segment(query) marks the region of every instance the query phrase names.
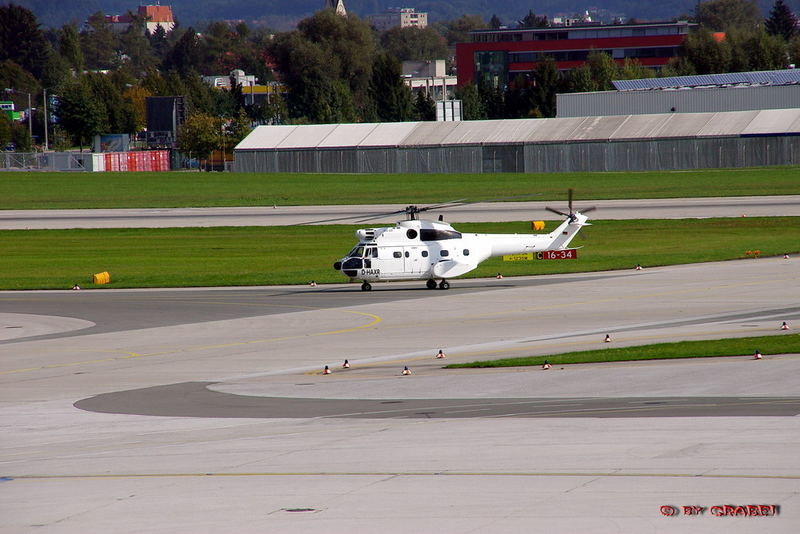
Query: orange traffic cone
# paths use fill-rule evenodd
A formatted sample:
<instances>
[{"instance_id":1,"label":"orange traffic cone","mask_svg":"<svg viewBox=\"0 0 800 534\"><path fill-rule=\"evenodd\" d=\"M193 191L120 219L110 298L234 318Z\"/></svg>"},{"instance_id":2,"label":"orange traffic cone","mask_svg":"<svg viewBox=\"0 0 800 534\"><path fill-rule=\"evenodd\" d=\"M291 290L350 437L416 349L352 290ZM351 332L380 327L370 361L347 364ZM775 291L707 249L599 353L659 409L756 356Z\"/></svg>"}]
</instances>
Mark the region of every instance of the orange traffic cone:
<instances>
[{"instance_id":1,"label":"orange traffic cone","mask_svg":"<svg viewBox=\"0 0 800 534\"><path fill-rule=\"evenodd\" d=\"M605 337L604 342L608 343L611 342L611 338L609 334L608 333Z\"/></svg>"},{"instance_id":2,"label":"orange traffic cone","mask_svg":"<svg viewBox=\"0 0 800 534\"><path fill-rule=\"evenodd\" d=\"M440 349L437 354L436 357L437 359L441 359L445 358L445 355L441 349Z\"/></svg>"},{"instance_id":3,"label":"orange traffic cone","mask_svg":"<svg viewBox=\"0 0 800 534\"><path fill-rule=\"evenodd\" d=\"M342 368L346 368L344 369L350 368L349 360L345 359L342 365Z\"/></svg>"},{"instance_id":4,"label":"orange traffic cone","mask_svg":"<svg viewBox=\"0 0 800 534\"><path fill-rule=\"evenodd\" d=\"M324 376L325 375L331 374L332 371L330 370L329 366L325 365L323 372Z\"/></svg>"},{"instance_id":5,"label":"orange traffic cone","mask_svg":"<svg viewBox=\"0 0 800 534\"><path fill-rule=\"evenodd\" d=\"M542 366L542 369L546 370L551 369L552 366L545 360Z\"/></svg>"},{"instance_id":6,"label":"orange traffic cone","mask_svg":"<svg viewBox=\"0 0 800 534\"><path fill-rule=\"evenodd\" d=\"M763 359L761 354L760 351L756 350L755 354L754 355L754 359L759 360Z\"/></svg>"},{"instance_id":7,"label":"orange traffic cone","mask_svg":"<svg viewBox=\"0 0 800 534\"><path fill-rule=\"evenodd\" d=\"M404 366L404 370L402 371L402 375L411 375L411 372L407 366Z\"/></svg>"},{"instance_id":8,"label":"orange traffic cone","mask_svg":"<svg viewBox=\"0 0 800 534\"><path fill-rule=\"evenodd\" d=\"M787 330L789 329L788 324L784 321L781 326L781 330Z\"/></svg>"}]
</instances>

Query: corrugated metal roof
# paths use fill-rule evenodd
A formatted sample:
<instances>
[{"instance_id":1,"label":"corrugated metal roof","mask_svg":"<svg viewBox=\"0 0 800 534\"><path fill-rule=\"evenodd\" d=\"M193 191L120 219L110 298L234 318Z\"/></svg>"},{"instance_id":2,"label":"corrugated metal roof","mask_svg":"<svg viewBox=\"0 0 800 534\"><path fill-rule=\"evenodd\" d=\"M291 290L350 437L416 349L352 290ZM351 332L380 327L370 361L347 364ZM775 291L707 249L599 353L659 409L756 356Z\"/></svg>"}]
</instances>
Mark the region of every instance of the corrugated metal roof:
<instances>
[{"instance_id":1,"label":"corrugated metal roof","mask_svg":"<svg viewBox=\"0 0 800 534\"><path fill-rule=\"evenodd\" d=\"M452 122L424 122L306 125L298 126L259 126L238 144L237 150L353 147L440 146L582 141L618 139L640 139L800 133L800 107L791 109L705 113L673 113L642 115L617 115L598 117L580 117Z\"/></svg>"},{"instance_id":2,"label":"corrugated metal roof","mask_svg":"<svg viewBox=\"0 0 800 534\"><path fill-rule=\"evenodd\" d=\"M398 122L396 123L378 123L376 128L372 131L368 137L357 146L366 148L373 147L390 147L402 145L404 140L420 123L416 122Z\"/></svg>"},{"instance_id":3,"label":"corrugated metal roof","mask_svg":"<svg viewBox=\"0 0 800 534\"><path fill-rule=\"evenodd\" d=\"M321 140L317 147L322 148L351 147L360 145L370 134L376 128L377 124L373 123L356 123L352 124L338 124L325 138Z\"/></svg>"},{"instance_id":4,"label":"corrugated metal roof","mask_svg":"<svg viewBox=\"0 0 800 534\"><path fill-rule=\"evenodd\" d=\"M237 149L265 149L274 148L294 130L299 126L292 125L277 125L275 126L258 126L235 147Z\"/></svg>"},{"instance_id":5,"label":"corrugated metal roof","mask_svg":"<svg viewBox=\"0 0 800 534\"><path fill-rule=\"evenodd\" d=\"M418 122L416 127L404 140L402 144L405 146L422 146L441 145L446 137L458 126L458 122L454 121L446 122Z\"/></svg>"},{"instance_id":6,"label":"corrugated metal roof","mask_svg":"<svg viewBox=\"0 0 800 534\"><path fill-rule=\"evenodd\" d=\"M774 133L777 131L783 133L800 133L800 110L783 110L765 110L759 113L747 126L741 133L744 135L757 135Z\"/></svg>"},{"instance_id":7,"label":"corrugated metal roof","mask_svg":"<svg viewBox=\"0 0 800 534\"><path fill-rule=\"evenodd\" d=\"M696 135L703 136L715 136L737 134L741 133L759 113L758 111L745 111L741 112L719 112L714 114L713 118L696 133Z\"/></svg>"},{"instance_id":8,"label":"corrugated metal roof","mask_svg":"<svg viewBox=\"0 0 800 534\"><path fill-rule=\"evenodd\" d=\"M317 125L306 125L298 126L275 147L285 149L296 148L317 147L333 130L337 128L338 124L319 124Z\"/></svg>"}]
</instances>

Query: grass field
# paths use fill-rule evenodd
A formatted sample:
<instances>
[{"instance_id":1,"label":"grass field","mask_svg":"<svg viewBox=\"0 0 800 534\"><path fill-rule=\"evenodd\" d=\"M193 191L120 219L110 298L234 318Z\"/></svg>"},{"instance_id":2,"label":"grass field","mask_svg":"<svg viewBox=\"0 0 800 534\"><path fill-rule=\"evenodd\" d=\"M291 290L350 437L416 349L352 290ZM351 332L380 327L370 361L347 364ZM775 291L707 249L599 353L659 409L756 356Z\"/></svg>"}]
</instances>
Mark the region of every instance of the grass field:
<instances>
[{"instance_id":1,"label":"grass field","mask_svg":"<svg viewBox=\"0 0 800 534\"><path fill-rule=\"evenodd\" d=\"M17 172L0 173L0 209L143 208L187 207L400 203L438 203L456 199L483 200L520 195L533 195L530 200L564 200L566 188L575 188L577 199L669 198L683 197L800 194L800 167L762 167L744 169L642 172L511 174L457 174L367 175L220 173L180 172L150 173L143 172L115 173Z\"/></svg>"},{"instance_id":2,"label":"grass field","mask_svg":"<svg viewBox=\"0 0 800 534\"><path fill-rule=\"evenodd\" d=\"M662 359L753 355L757 349L763 355L800 353L800 334L787 334L776 331L776 335L725 339L706 341L689 341L673 343L665 343L619 348L608 348L597 350L504 359L449 365L445 368L481 368L496 367L541 366L546 359L552 365Z\"/></svg>"},{"instance_id":3,"label":"grass field","mask_svg":"<svg viewBox=\"0 0 800 534\"><path fill-rule=\"evenodd\" d=\"M92 273L109 271L113 282L107 288L226 286L306 283L312 279L318 282L346 282L331 264L350 250L356 241L353 232L359 226L333 225L328 226L66 230L34 230L0 231L0 289L48 289L69 288L76 282L85 288L94 287L90 282ZM667 220L597 221L579 234L573 244L584 247L578 252L578 260L518 262L503 262L500 257L489 260L467 276L487 277L501 271L505 275L526 275L625 269L641 264L645 267L744 258L747 250L758 250L763 257L798 252L800 245L797 235L798 221L795 217ZM530 222L510 223L473 223L456 225L461 231L495 233L528 233ZM549 222L547 228L552 229L556 223Z\"/></svg>"}]
</instances>

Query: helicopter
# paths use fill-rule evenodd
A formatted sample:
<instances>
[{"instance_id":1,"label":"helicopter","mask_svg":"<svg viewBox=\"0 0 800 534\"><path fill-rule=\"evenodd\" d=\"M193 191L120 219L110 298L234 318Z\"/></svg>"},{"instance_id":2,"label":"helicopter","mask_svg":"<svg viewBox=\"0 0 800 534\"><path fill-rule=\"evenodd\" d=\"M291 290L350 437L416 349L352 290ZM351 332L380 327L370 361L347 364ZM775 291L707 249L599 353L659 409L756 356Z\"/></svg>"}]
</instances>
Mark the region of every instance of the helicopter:
<instances>
[{"instance_id":1,"label":"helicopter","mask_svg":"<svg viewBox=\"0 0 800 534\"><path fill-rule=\"evenodd\" d=\"M548 207L544 208L567 218L555 230L546 234L483 234L458 232L440 216L438 221L420 219L419 214L426 211L450 208L472 202L455 201L428 207L409 206L394 212L367 216L363 221L387 215L405 213L407 220L397 222L394 227L369 228L358 229L355 233L358 242L350 252L333 264L333 268L352 280L362 280L361 291L371 291L373 281L425 280L427 289L450 289L448 279L460 276L477 268L479 264L489 258L506 255L555 251L560 253L548 255L550 259L563 259L576 257L569 244L582 227L590 225L586 213L596 209L590 206L582 212L573 211L572 202L573 190L568 190L568 213Z\"/></svg>"}]
</instances>

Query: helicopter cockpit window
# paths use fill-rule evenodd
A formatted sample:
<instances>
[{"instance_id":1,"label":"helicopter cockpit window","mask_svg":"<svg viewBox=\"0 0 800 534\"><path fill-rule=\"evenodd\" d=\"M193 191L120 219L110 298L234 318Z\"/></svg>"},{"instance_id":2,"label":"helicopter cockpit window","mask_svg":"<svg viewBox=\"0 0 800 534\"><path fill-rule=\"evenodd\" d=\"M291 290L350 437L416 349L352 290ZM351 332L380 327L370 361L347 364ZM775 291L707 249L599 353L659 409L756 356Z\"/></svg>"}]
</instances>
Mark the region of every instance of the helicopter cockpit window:
<instances>
[{"instance_id":1,"label":"helicopter cockpit window","mask_svg":"<svg viewBox=\"0 0 800 534\"><path fill-rule=\"evenodd\" d=\"M364 253L364 247L360 246L356 246L348 255L350 257L362 257Z\"/></svg>"},{"instance_id":2,"label":"helicopter cockpit window","mask_svg":"<svg viewBox=\"0 0 800 534\"><path fill-rule=\"evenodd\" d=\"M433 229L420 229L420 237L422 241L435 241L453 239L459 239L462 237L461 233L453 230Z\"/></svg>"}]
</instances>

